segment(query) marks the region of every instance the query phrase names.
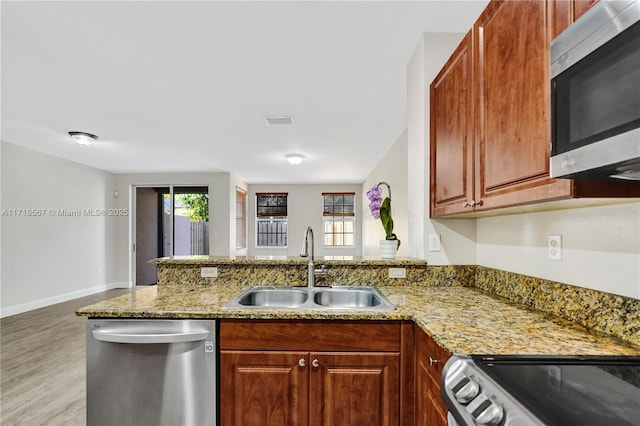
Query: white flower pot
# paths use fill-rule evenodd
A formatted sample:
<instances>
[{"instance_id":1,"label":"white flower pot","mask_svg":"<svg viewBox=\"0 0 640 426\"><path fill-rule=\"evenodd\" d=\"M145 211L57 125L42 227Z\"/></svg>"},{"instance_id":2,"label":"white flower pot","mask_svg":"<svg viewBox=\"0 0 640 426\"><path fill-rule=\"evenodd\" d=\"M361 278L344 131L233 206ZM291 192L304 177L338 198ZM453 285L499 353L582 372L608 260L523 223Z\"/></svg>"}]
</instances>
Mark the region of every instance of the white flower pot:
<instances>
[{"instance_id":1,"label":"white flower pot","mask_svg":"<svg viewBox=\"0 0 640 426\"><path fill-rule=\"evenodd\" d=\"M380 240L380 256L384 259L395 259L398 247L398 240Z\"/></svg>"}]
</instances>

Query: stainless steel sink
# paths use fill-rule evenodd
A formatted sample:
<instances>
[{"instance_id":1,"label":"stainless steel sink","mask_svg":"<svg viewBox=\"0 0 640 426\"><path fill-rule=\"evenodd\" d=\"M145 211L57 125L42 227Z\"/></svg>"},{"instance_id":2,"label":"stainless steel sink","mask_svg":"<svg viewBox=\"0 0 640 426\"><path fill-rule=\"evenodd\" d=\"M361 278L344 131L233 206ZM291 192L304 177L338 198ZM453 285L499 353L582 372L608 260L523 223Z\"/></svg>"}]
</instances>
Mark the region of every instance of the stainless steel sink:
<instances>
[{"instance_id":1,"label":"stainless steel sink","mask_svg":"<svg viewBox=\"0 0 640 426\"><path fill-rule=\"evenodd\" d=\"M305 303L308 299L308 292L304 290L289 288L259 287L257 288L254 287L243 293L237 303L243 306L266 307L296 307Z\"/></svg>"},{"instance_id":2,"label":"stainless steel sink","mask_svg":"<svg viewBox=\"0 0 640 426\"><path fill-rule=\"evenodd\" d=\"M382 296L375 288L369 287L360 289L356 288L347 287L345 288L317 289L314 293L314 303L323 307L343 309L346 308L374 308L382 305L383 301Z\"/></svg>"},{"instance_id":3,"label":"stainless steel sink","mask_svg":"<svg viewBox=\"0 0 640 426\"><path fill-rule=\"evenodd\" d=\"M350 287L344 286L322 287L288 287L266 286L255 286L249 288L225 305L226 308L270 308L293 309L307 309L324 310L328 309L341 310L392 310L396 307L374 287L356 286Z\"/></svg>"}]
</instances>

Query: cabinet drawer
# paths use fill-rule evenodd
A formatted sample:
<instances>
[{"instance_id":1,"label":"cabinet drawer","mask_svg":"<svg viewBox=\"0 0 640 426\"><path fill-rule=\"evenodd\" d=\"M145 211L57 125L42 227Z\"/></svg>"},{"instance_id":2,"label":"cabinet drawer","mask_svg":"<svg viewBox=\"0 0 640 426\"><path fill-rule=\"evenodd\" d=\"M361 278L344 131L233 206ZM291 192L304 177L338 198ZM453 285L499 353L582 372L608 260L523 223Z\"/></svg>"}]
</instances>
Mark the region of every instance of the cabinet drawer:
<instances>
[{"instance_id":1,"label":"cabinet drawer","mask_svg":"<svg viewBox=\"0 0 640 426\"><path fill-rule=\"evenodd\" d=\"M219 345L221 349L234 350L287 350L330 351L352 350L365 351L400 351L400 322L394 321L331 321L261 320L220 320Z\"/></svg>"}]
</instances>

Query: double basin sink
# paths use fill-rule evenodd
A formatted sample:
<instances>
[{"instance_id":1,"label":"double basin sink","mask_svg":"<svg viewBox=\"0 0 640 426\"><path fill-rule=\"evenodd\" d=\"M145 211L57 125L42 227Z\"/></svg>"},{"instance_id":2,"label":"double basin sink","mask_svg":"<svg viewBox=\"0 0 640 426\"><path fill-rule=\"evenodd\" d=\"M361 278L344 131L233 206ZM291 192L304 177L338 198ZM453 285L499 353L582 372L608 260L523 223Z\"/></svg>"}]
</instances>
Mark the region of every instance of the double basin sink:
<instances>
[{"instance_id":1,"label":"double basin sink","mask_svg":"<svg viewBox=\"0 0 640 426\"><path fill-rule=\"evenodd\" d=\"M395 306L374 287L356 286L309 287L254 286L249 288L224 306L228 308L269 308L292 309L321 309L372 310L393 310Z\"/></svg>"}]
</instances>

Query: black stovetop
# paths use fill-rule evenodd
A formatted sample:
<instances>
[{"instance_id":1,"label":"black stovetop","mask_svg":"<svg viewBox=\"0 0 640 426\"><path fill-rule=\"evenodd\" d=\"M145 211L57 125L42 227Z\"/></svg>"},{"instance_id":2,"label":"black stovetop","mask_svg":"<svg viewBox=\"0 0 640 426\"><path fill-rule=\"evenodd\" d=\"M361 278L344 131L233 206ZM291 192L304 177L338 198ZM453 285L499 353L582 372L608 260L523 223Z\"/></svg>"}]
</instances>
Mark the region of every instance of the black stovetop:
<instances>
[{"instance_id":1,"label":"black stovetop","mask_svg":"<svg viewBox=\"0 0 640 426\"><path fill-rule=\"evenodd\" d=\"M548 425L613 426L640 426L640 356L505 356L477 355L470 358L490 377L498 383L537 417Z\"/></svg>"}]
</instances>

